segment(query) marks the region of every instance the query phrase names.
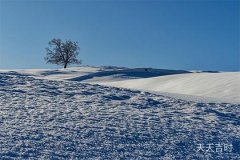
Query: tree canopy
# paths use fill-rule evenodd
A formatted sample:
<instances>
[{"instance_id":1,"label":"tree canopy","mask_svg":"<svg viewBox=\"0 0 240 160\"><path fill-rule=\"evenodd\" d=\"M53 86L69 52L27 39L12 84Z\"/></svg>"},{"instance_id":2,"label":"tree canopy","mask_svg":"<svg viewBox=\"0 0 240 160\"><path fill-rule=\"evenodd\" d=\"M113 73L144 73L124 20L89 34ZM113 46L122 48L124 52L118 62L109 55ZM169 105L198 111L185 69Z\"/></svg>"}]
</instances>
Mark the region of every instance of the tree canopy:
<instances>
[{"instance_id":1,"label":"tree canopy","mask_svg":"<svg viewBox=\"0 0 240 160\"><path fill-rule=\"evenodd\" d=\"M63 65L65 69L70 64L81 64L81 60L80 60L76 57L79 55L80 47L78 46L78 42L74 42L70 40L68 40L64 42L60 39L53 38L49 43L48 43L50 47L48 48L46 48L47 54L45 58L46 62L52 64Z\"/></svg>"}]
</instances>

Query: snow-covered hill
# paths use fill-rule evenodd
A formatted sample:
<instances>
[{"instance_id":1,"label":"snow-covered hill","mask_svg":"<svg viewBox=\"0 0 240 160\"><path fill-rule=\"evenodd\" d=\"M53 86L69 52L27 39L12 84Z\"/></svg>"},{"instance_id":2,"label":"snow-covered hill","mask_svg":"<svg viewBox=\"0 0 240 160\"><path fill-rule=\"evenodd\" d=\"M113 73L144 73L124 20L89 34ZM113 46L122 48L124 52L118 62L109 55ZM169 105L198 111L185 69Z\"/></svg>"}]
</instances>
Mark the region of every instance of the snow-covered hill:
<instances>
[{"instance_id":1,"label":"snow-covered hill","mask_svg":"<svg viewBox=\"0 0 240 160\"><path fill-rule=\"evenodd\" d=\"M73 67L73 68L54 70L14 70L17 72L23 74L31 75L36 78L46 79L53 80L66 80L82 82L87 83L98 84L110 86L127 88L155 93L176 98L182 99L190 101L201 102L216 102L223 103L221 102L232 103L240 103L240 72L215 72L209 71L205 72L203 71L193 72L181 70L168 70L164 69L142 68L133 68L133 69L121 67Z\"/></svg>"},{"instance_id":2,"label":"snow-covered hill","mask_svg":"<svg viewBox=\"0 0 240 160\"><path fill-rule=\"evenodd\" d=\"M240 159L240 104L214 103L200 103L185 101L150 93L125 89L83 83L76 81L60 81L40 79L43 75L35 76L24 75L17 72L0 72L0 159L201 159ZM59 77L64 74L54 75ZM203 148L199 150L200 144Z\"/></svg>"},{"instance_id":3,"label":"snow-covered hill","mask_svg":"<svg viewBox=\"0 0 240 160\"><path fill-rule=\"evenodd\" d=\"M240 103L240 72L224 72L222 73L193 73L183 74L164 76L160 76L151 78L141 79L128 80L117 82L104 82L101 84L112 86L128 88L147 91L153 91L157 93L163 94L168 93L173 93L176 95L170 94L167 95L171 95L176 96L183 99L188 98L191 100L201 99L204 98L210 100L211 98L216 101L221 102L236 103ZM191 99L191 98L195 96L195 98Z\"/></svg>"}]
</instances>

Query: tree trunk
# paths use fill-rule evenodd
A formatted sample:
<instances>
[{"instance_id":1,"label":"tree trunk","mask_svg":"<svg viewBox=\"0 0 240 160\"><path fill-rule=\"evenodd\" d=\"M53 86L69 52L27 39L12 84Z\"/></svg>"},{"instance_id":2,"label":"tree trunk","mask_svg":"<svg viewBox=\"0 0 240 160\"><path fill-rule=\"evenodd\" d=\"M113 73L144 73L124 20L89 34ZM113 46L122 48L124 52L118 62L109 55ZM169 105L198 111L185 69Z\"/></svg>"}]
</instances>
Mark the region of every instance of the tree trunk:
<instances>
[{"instance_id":1,"label":"tree trunk","mask_svg":"<svg viewBox=\"0 0 240 160\"><path fill-rule=\"evenodd\" d=\"M64 68L67 68L67 63L65 63L64 66Z\"/></svg>"}]
</instances>

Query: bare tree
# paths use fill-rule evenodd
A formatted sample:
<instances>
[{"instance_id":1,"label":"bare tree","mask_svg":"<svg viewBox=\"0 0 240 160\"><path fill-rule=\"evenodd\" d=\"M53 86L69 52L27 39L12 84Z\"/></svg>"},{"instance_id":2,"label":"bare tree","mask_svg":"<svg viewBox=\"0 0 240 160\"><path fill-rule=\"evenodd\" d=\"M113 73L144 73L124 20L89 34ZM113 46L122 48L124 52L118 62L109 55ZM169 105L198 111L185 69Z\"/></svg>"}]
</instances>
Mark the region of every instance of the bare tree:
<instances>
[{"instance_id":1,"label":"bare tree","mask_svg":"<svg viewBox=\"0 0 240 160\"><path fill-rule=\"evenodd\" d=\"M45 58L46 62L49 63L53 64L62 65L65 67L63 68L67 68L68 64L81 64L81 60L78 60L77 57L79 53L80 49L77 42L73 42L69 40L68 40L64 42L63 43L61 39L52 39L49 43L50 48L46 48L47 54Z\"/></svg>"}]
</instances>

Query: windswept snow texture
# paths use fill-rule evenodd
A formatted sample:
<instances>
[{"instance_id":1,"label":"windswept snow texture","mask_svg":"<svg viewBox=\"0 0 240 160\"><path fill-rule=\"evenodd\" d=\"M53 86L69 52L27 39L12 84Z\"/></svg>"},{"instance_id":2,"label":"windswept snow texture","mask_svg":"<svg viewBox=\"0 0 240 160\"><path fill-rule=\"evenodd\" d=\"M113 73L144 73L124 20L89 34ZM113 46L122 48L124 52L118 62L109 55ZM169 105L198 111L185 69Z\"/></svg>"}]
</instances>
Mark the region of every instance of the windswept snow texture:
<instances>
[{"instance_id":1,"label":"windswept snow texture","mask_svg":"<svg viewBox=\"0 0 240 160\"><path fill-rule=\"evenodd\" d=\"M82 75L71 79L69 80L75 81L94 82L98 82L96 83L102 82L119 81L129 79L135 79L144 78L155 77L160 76L177 74L190 73L190 72L182 70L171 70L163 69L143 68L134 68L130 69L126 68L111 68L102 67L98 72L92 73L86 75Z\"/></svg>"},{"instance_id":2,"label":"windswept snow texture","mask_svg":"<svg viewBox=\"0 0 240 160\"><path fill-rule=\"evenodd\" d=\"M30 75L36 78L52 80L66 80L86 83L106 85L108 86L139 90L172 97L191 101L209 103L240 103L240 72L229 72L207 71L195 71L173 70L166 69L144 68L130 68L109 66L97 67L83 66L85 67L75 67L64 69L38 69L16 70L15 71L21 74L25 74ZM0 72L7 72L7 70L0 70Z\"/></svg>"},{"instance_id":3,"label":"windswept snow texture","mask_svg":"<svg viewBox=\"0 0 240 160\"><path fill-rule=\"evenodd\" d=\"M185 99L184 95L204 97L211 99L211 98L216 100L214 101L221 102L236 103L240 104L240 72L225 72L221 73L194 73L182 74L163 76L154 77L141 79L127 80L116 82L106 82L100 83L109 86L121 87L131 89L135 89L139 90L159 93L163 92L167 93L182 94L178 96Z\"/></svg>"},{"instance_id":4,"label":"windswept snow texture","mask_svg":"<svg viewBox=\"0 0 240 160\"><path fill-rule=\"evenodd\" d=\"M0 73L0 159L205 159L240 159L240 105L223 103L219 104L213 103L205 104L185 101L139 91L79 83L80 82L62 81L56 81L37 79L14 72ZM233 144L233 150L220 153L209 153L197 152L197 147L201 144L224 144Z\"/></svg>"}]
</instances>

